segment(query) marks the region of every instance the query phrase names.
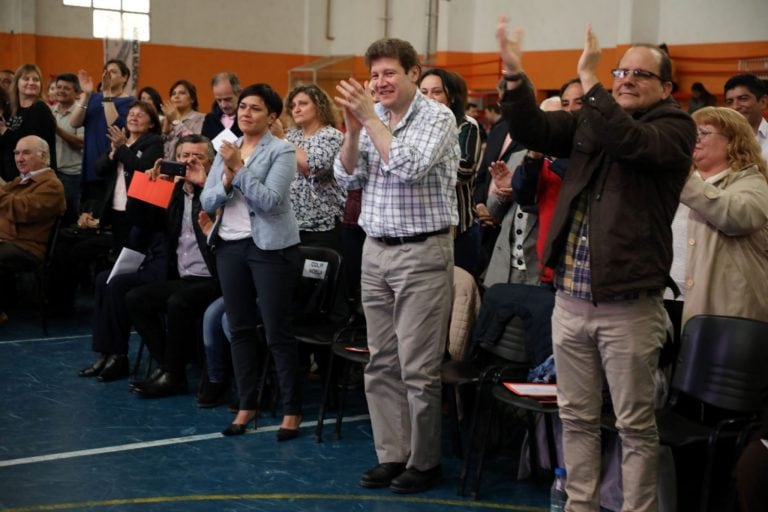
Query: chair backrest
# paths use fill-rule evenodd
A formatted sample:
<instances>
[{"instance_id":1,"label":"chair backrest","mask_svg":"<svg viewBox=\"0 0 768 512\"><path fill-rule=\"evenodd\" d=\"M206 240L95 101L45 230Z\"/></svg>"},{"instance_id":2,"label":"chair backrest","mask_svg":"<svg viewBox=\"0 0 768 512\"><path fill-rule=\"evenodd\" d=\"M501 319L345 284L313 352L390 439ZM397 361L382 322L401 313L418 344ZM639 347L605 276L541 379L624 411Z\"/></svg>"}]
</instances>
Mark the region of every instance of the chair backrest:
<instances>
[{"instance_id":1,"label":"chair backrest","mask_svg":"<svg viewBox=\"0 0 768 512\"><path fill-rule=\"evenodd\" d=\"M516 363L529 363L530 359L527 353L525 345L525 325L524 321L521 317L517 316L511 319L505 326L504 331L496 344L486 343L481 343L480 348L506 361Z\"/></svg>"},{"instance_id":2,"label":"chair backrest","mask_svg":"<svg viewBox=\"0 0 768 512\"><path fill-rule=\"evenodd\" d=\"M685 325L681 339L681 347L672 383L672 391L680 391L700 401L719 408L744 413L760 411L762 395L768 388L768 323L754 320L733 317L709 315L698 315L689 319Z\"/></svg>"},{"instance_id":3,"label":"chair backrest","mask_svg":"<svg viewBox=\"0 0 768 512\"><path fill-rule=\"evenodd\" d=\"M46 248L44 259L44 266L49 267L53 259L55 249L58 239L63 217L58 216L55 221L52 227L50 232L49 237Z\"/></svg>"},{"instance_id":4,"label":"chair backrest","mask_svg":"<svg viewBox=\"0 0 768 512\"><path fill-rule=\"evenodd\" d=\"M299 249L302 257L301 266L301 274L294 297L296 322L301 325L305 325L325 321L333 307L337 291L342 259L338 252L329 248L301 245Z\"/></svg>"}]
</instances>

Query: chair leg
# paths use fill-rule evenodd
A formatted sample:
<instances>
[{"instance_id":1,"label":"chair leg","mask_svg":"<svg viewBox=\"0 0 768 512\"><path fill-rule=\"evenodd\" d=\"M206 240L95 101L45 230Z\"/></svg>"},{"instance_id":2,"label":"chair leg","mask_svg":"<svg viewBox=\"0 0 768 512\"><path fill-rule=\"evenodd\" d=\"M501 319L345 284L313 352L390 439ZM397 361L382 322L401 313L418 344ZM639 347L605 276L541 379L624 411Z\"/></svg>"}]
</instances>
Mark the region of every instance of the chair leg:
<instances>
[{"instance_id":1,"label":"chair leg","mask_svg":"<svg viewBox=\"0 0 768 512\"><path fill-rule=\"evenodd\" d=\"M473 499L479 499L479 492L486 451L487 442L492 424L495 419L496 407L496 400L492 399L489 411L487 424L481 440L480 450L478 456L478 460L474 485L471 494Z\"/></svg>"},{"instance_id":2,"label":"chair leg","mask_svg":"<svg viewBox=\"0 0 768 512\"><path fill-rule=\"evenodd\" d=\"M42 270L35 273L35 278L37 284L38 306L42 330L45 337L49 336L46 312L46 304L47 298L45 286L46 286L45 277L41 272L46 272Z\"/></svg>"},{"instance_id":3,"label":"chair leg","mask_svg":"<svg viewBox=\"0 0 768 512\"><path fill-rule=\"evenodd\" d=\"M482 395L483 385L482 381L475 385L475 389L476 387L473 411L470 423L470 428L468 434L468 440L465 451L459 480L458 495L464 498L466 485L472 453L472 447L475 435L480 408L480 403Z\"/></svg>"},{"instance_id":4,"label":"chair leg","mask_svg":"<svg viewBox=\"0 0 768 512\"><path fill-rule=\"evenodd\" d=\"M460 387L457 383L453 385L449 386L451 396L449 400L450 414L453 421L452 443L453 447L454 456L461 458L463 454L460 423L459 408L459 395Z\"/></svg>"},{"instance_id":5,"label":"chair leg","mask_svg":"<svg viewBox=\"0 0 768 512\"><path fill-rule=\"evenodd\" d=\"M333 365L335 357L332 344L329 348L330 354L328 360L327 369L320 406L316 428L315 439L317 443L321 443L322 441L323 426L330 393L332 378Z\"/></svg>"},{"instance_id":6,"label":"chair leg","mask_svg":"<svg viewBox=\"0 0 768 512\"><path fill-rule=\"evenodd\" d=\"M139 344L136 357L131 374L134 381L137 379L140 366L143 355L144 347L145 345L143 339L142 339Z\"/></svg>"},{"instance_id":7,"label":"chair leg","mask_svg":"<svg viewBox=\"0 0 768 512\"><path fill-rule=\"evenodd\" d=\"M539 456L536 433L536 418L533 412L529 411L526 411L526 419L528 434L529 461L531 476L534 481L538 481Z\"/></svg>"},{"instance_id":8,"label":"chair leg","mask_svg":"<svg viewBox=\"0 0 768 512\"><path fill-rule=\"evenodd\" d=\"M346 402L346 398L351 370L351 362L345 358L344 363L342 384L342 388L339 393L339 399L336 423L335 430L336 428L336 438L341 440L341 427L344 413L344 409Z\"/></svg>"},{"instance_id":9,"label":"chair leg","mask_svg":"<svg viewBox=\"0 0 768 512\"><path fill-rule=\"evenodd\" d=\"M557 445L555 437L554 428L555 417L554 414L545 414L544 417L549 452L550 468L553 471L559 464L557 453Z\"/></svg>"}]
</instances>

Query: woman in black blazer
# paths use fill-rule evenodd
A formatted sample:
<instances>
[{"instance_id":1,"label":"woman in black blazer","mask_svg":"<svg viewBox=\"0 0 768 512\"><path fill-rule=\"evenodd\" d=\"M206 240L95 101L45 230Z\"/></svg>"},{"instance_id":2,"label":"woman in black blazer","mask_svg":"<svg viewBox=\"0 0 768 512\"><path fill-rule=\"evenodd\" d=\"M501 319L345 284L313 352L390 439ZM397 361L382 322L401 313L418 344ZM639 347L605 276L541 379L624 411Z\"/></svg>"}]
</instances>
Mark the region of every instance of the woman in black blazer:
<instances>
[{"instance_id":1,"label":"woman in black blazer","mask_svg":"<svg viewBox=\"0 0 768 512\"><path fill-rule=\"evenodd\" d=\"M127 193L134 171L143 171L153 167L156 161L163 157L163 144L160 121L156 110L152 105L142 102L137 102L129 109L125 130L113 125L108 128L108 137L112 143L109 151L100 157L95 166L95 173L103 179L102 200L95 205L91 214L94 218L98 218L102 227L111 224L114 240L113 247L118 251L127 244L131 224L126 213L126 207L128 200Z\"/></svg>"}]
</instances>

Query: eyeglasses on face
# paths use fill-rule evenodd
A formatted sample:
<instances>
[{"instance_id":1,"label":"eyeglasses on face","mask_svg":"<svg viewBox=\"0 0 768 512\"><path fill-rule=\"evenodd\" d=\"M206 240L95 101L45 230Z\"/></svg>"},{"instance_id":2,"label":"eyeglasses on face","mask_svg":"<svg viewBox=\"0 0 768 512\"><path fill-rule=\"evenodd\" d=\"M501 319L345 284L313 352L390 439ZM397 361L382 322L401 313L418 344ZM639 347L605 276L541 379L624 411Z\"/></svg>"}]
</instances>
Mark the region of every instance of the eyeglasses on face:
<instances>
[{"instance_id":1,"label":"eyeglasses on face","mask_svg":"<svg viewBox=\"0 0 768 512\"><path fill-rule=\"evenodd\" d=\"M697 130L697 140L704 139L711 135L722 135L720 132L699 128Z\"/></svg>"},{"instance_id":2,"label":"eyeglasses on face","mask_svg":"<svg viewBox=\"0 0 768 512\"><path fill-rule=\"evenodd\" d=\"M610 71L612 75L613 75L615 79L623 79L630 75L630 74L634 77L639 80L649 80L653 78L657 79L662 82L666 82L660 76L652 72L646 70L640 69L617 68Z\"/></svg>"}]
</instances>

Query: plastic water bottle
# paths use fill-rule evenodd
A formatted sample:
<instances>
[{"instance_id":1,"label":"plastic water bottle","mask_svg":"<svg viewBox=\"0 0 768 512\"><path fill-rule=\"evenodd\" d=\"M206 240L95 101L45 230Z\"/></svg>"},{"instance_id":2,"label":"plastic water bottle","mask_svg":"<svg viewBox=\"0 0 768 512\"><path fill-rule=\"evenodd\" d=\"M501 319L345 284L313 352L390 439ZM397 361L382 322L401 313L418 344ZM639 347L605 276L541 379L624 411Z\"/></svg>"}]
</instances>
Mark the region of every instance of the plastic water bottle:
<instances>
[{"instance_id":1,"label":"plastic water bottle","mask_svg":"<svg viewBox=\"0 0 768 512\"><path fill-rule=\"evenodd\" d=\"M567 500L567 496L565 488L566 480L566 469L558 467L554 470L555 478L551 488L550 499L550 512L561 512L565 510L565 505Z\"/></svg>"}]
</instances>

